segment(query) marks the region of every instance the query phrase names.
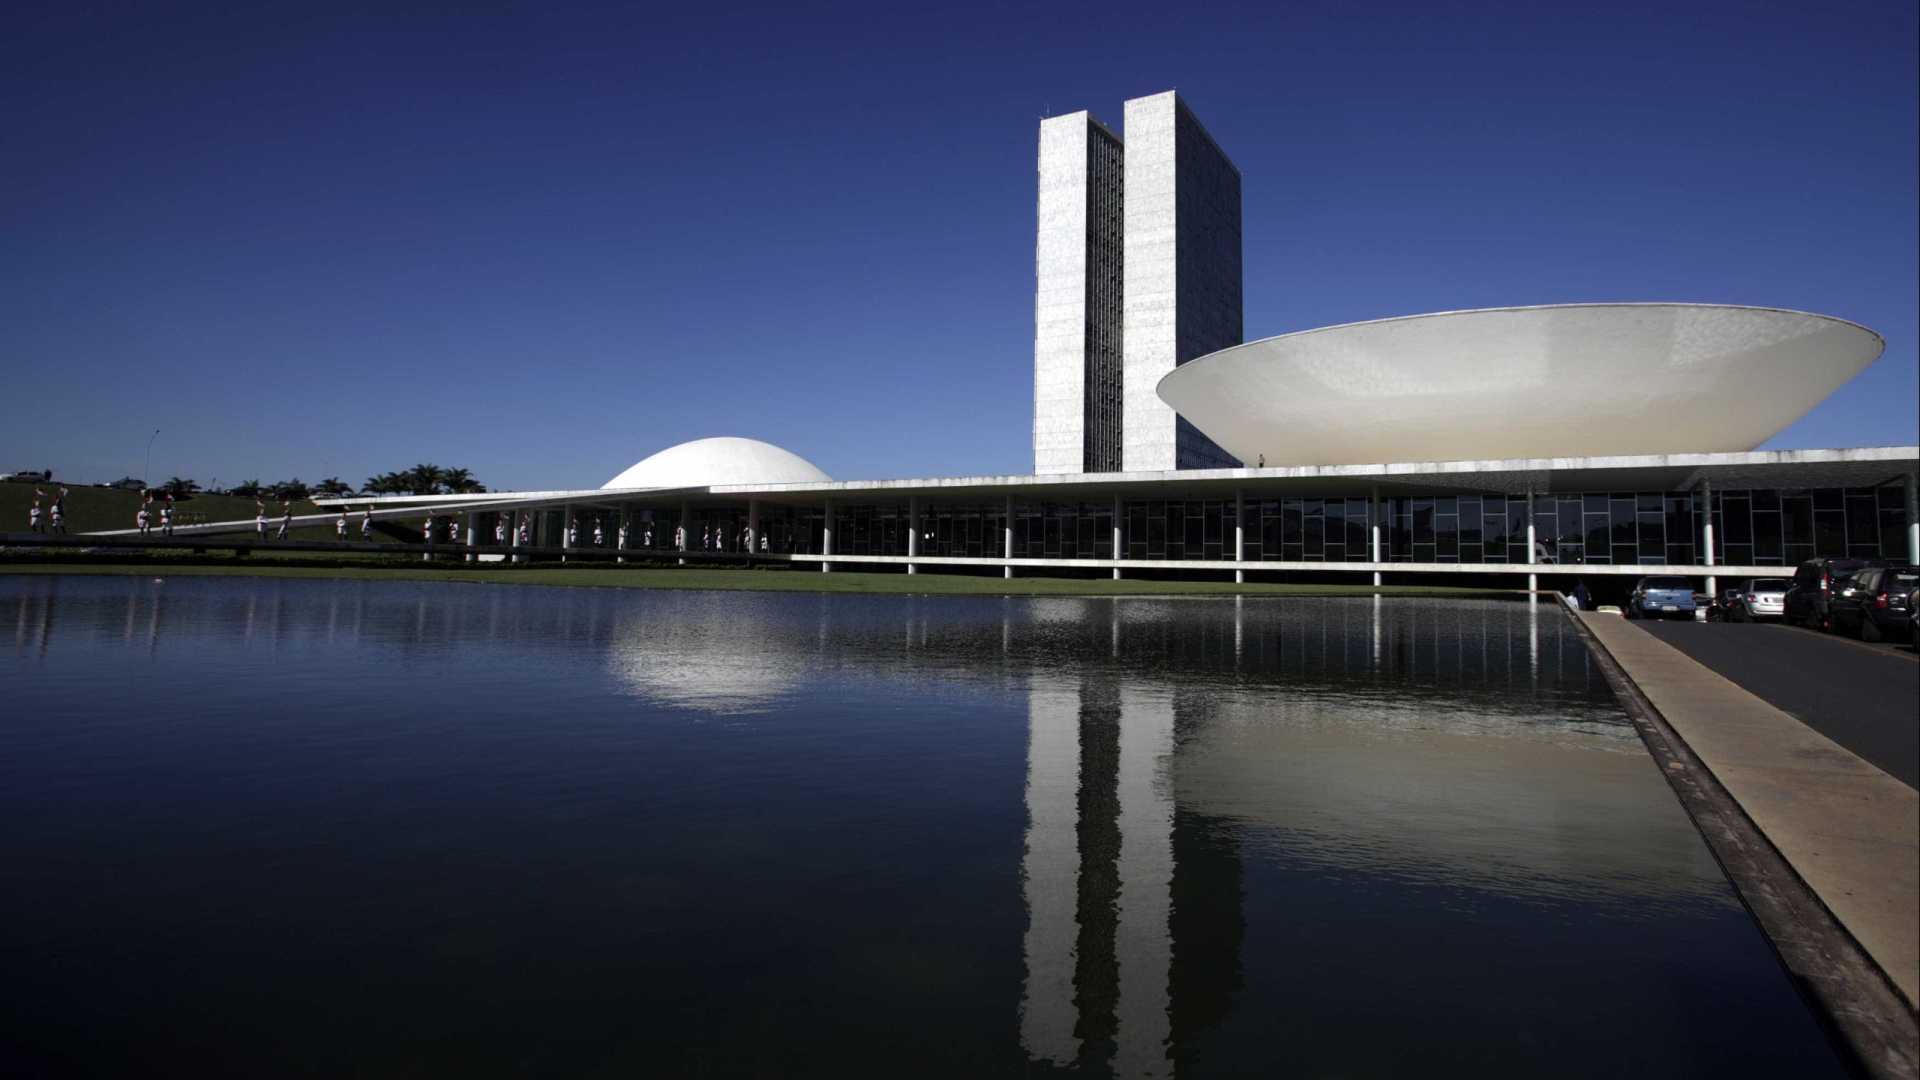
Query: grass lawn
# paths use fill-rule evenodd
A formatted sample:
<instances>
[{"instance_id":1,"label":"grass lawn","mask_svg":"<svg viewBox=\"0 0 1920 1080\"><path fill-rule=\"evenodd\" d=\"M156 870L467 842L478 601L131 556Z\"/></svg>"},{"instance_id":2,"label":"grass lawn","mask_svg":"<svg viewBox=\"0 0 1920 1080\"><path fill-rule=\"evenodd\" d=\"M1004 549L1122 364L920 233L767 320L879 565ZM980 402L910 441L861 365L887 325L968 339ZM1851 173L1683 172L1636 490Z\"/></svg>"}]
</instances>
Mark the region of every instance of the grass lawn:
<instances>
[{"instance_id":1,"label":"grass lawn","mask_svg":"<svg viewBox=\"0 0 1920 1080\"><path fill-rule=\"evenodd\" d=\"M1057 578L851 572L844 571L683 568L565 567L543 566L470 568L448 564L389 562L384 565L300 565L292 558L267 562L209 559L203 561L97 562L27 558L0 563L0 574L51 574L177 576L261 576L316 579L415 580L588 587L953 595L1058 595L1103 596L1147 595L1412 596L1520 596L1521 590L1439 586L1294 583Z\"/></svg>"}]
</instances>

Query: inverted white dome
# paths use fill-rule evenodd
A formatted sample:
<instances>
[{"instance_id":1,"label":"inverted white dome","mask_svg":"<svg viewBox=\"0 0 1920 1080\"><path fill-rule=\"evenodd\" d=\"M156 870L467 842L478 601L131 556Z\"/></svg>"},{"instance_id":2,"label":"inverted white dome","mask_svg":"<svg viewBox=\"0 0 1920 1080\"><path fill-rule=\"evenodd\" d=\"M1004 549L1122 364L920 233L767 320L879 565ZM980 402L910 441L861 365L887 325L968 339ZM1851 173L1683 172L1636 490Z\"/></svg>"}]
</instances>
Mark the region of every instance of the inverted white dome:
<instances>
[{"instance_id":1,"label":"inverted white dome","mask_svg":"<svg viewBox=\"0 0 1920 1080\"><path fill-rule=\"evenodd\" d=\"M603 485L603 489L644 488L677 488L736 484L812 483L829 482L831 478L811 463L788 450L762 441L738 437L712 437L685 442L668 448L643 459Z\"/></svg>"},{"instance_id":2,"label":"inverted white dome","mask_svg":"<svg viewBox=\"0 0 1920 1080\"><path fill-rule=\"evenodd\" d=\"M1878 334L1842 319L1779 309L1672 303L1632 303L1496 309L1395 318L1294 333L1220 350L1176 368L1157 383L1162 401L1247 465L1318 465L1752 450L1802 416L1876 359L1885 345Z\"/></svg>"}]
</instances>

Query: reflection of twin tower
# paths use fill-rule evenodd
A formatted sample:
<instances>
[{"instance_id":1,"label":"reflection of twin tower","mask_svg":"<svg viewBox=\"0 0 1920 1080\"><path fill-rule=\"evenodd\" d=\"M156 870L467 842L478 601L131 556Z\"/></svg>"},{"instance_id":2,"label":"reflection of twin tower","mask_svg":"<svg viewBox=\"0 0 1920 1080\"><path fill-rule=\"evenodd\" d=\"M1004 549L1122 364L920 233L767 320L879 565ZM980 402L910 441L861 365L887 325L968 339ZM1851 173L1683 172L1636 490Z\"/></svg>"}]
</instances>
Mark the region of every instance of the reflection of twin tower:
<instances>
[{"instance_id":1,"label":"reflection of twin tower","mask_svg":"<svg viewBox=\"0 0 1920 1080\"><path fill-rule=\"evenodd\" d=\"M1029 692L1028 823L1023 879L1029 922L1024 944L1027 977L1021 1008L1021 1042L1032 1062L1092 1069L1108 1064L1115 1076L1171 1076L1170 1050L1224 1014L1236 971L1241 930L1239 855L1232 840L1177 805L1170 768L1175 749L1176 715L1174 692L1096 675L1077 680L1034 674Z\"/></svg>"},{"instance_id":2,"label":"reflection of twin tower","mask_svg":"<svg viewBox=\"0 0 1920 1080\"><path fill-rule=\"evenodd\" d=\"M1243 342L1240 173L1174 91L1126 101L1123 141L1085 111L1047 118L1039 125L1033 454L1035 474L1163 470L1236 466L1240 463L1168 407L1155 393L1159 378L1193 358Z\"/></svg>"}]
</instances>

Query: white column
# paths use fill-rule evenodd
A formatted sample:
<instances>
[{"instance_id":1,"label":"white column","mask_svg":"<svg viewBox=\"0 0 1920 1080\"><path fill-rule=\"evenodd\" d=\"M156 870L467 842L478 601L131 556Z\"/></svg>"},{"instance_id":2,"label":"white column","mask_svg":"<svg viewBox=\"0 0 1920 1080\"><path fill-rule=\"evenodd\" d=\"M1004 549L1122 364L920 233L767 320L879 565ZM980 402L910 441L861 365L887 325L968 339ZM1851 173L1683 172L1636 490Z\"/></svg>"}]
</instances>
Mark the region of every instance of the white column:
<instances>
[{"instance_id":1,"label":"white column","mask_svg":"<svg viewBox=\"0 0 1920 1080\"><path fill-rule=\"evenodd\" d=\"M823 555L833 555L833 529L834 523L832 499L825 499L824 504L823 537ZM821 567L822 572L831 572L833 565L829 562L822 562Z\"/></svg>"},{"instance_id":2,"label":"white column","mask_svg":"<svg viewBox=\"0 0 1920 1080\"><path fill-rule=\"evenodd\" d=\"M1112 555L1115 560L1124 559L1123 507L1121 498L1115 495L1113 507L1112 528ZM1121 570L1117 565L1112 572L1112 579L1120 580L1122 576Z\"/></svg>"},{"instance_id":3,"label":"white column","mask_svg":"<svg viewBox=\"0 0 1920 1080\"><path fill-rule=\"evenodd\" d=\"M1708 566L1714 566L1716 562L1713 549L1715 536L1712 521L1712 503L1710 482L1703 481L1701 486L1702 506L1701 518L1703 525L1703 557L1701 561ZM1707 578L1707 592L1710 598L1717 598L1719 590L1717 576L1709 574Z\"/></svg>"},{"instance_id":4,"label":"white column","mask_svg":"<svg viewBox=\"0 0 1920 1080\"><path fill-rule=\"evenodd\" d=\"M907 554L910 559L917 556L918 552L919 515L919 500L917 496L910 496L908 515L908 535ZM917 574L917 566L909 561L906 572L910 575Z\"/></svg>"},{"instance_id":5,"label":"white column","mask_svg":"<svg viewBox=\"0 0 1920 1080\"><path fill-rule=\"evenodd\" d=\"M1382 521L1384 514L1376 485L1371 492L1369 502L1370 536L1370 547L1371 561L1377 564L1382 562ZM1382 585L1382 573L1376 569L1372 574L1373 586L1377 588Z\"/></svg>"},{"instance_id":6,"label":"white column","mask_svg":"<svg viewBox=\"0 0 1920 1080\"><path fill-rule=\"evenodd\" d=\"M1013 524L1012 519L1013 503L1010 495L1005 498L1005 508L1003 522L1003 558L1010 560L1013 556ZM1014 574L1013 567L1009 564L1003 567L1005 578L1012 578Z\"/></svg>"},{"instance_id":7,"label":"white column","mask_svg":"<svg viewBox=\"0 0 1920 1080\"><path fill-rule=\"evenodd\" d=\"M465 516L466 528L466 546L470 549L476 546L478 537L478 513L469 511ZM465 561L470 562L476 561L477 556L470 550L465 557Z\"/></svg>"},{"instance_id":8,"label":"white column","mask_svg":"<svg viewBox=\"0 0 1920 1080\"><path fill-rule=\"evenodd\" d=\"M569 562L568 553L572 547L572 540L571 533L576 524L573 508L569 505L563 505L561 509L560 530L560 536L562 551L561 562Z\"/></svg>"},{"instance_id":9,"label":"white column","mask_svg":"<svg viewBox=\"0 0 1920 1080\"><path fill-rule=\"evenodd\" d=\"M1907 525L1907 560L1910 565L1920 565L1920 482L1915 473L1910 472L1906 475L1904 484Z\"/></svg>"},{"instance_id":10,"label":"white column","mask_svg":"<svg viewBox=\"0 0 1920 1080\"><path fill-rule=\"evenodd\" d=\"M757 499L750 499L748 505L748 554L750 558L757 550L761 539L761 529L759 517L759 504Z\"/></svg>"},{"instance_id":11,"label":"white column","mask_svg":"<svg viewBox=\"0 0 1920 1080\"><path fill-rule=\"evenodd\" d=\"M516 549L520 546L518 525L521 511L508 511L507 516L507 529L508 543L510 548ZM523 562L525 557L516 552L512 556L512 561L516 563Z\"/></svg>"},{"instance_id":12,"label":"white column","mask_svg":"<svg viewBox=\"0 0 1920 1080\"><path fill-rule=\"evenodd\" d=\"M1527 520L1526 537L1527 564L1531 566L1537 563L1536 548L1536 536L1533 492L1530 486L1526 492L1526 516ZM1528 576L1528 587L1530 593L1538 590L1538 574L1530 572Z\"/></svg>"},{"instance_id":13,"label":"white column","mask_svg":"<svg viewBox=\"0 0 1920 1080\"><path fill-rule=\"evenodd\" d=\"M1236 488L1234 501L1235 511L1234 542L1234 562L1239 563L1244 562L1244 507L1243 492ZM1234 578L1236 583L1245 583L1244 569L1236 567Z\"/></svg>"}]
</instances>

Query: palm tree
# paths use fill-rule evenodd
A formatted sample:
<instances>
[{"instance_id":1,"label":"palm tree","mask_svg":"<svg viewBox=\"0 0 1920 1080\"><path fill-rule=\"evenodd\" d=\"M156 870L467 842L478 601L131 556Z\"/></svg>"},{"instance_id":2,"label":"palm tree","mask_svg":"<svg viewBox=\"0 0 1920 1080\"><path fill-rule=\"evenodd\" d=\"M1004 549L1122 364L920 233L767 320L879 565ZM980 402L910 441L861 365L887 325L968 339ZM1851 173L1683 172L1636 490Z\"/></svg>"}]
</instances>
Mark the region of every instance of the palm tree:
<instances>
[{"instance_id":1,"label":"palm tree","mask_svg":"<svg viewBox=\"0 0 1920 1080\"><path fill-rule=\"evenodd\" d=\"M436 465L424 463L415 466L402 475L409 491L417 495L428 495L440 493L445 471Z\"/></svg>"},{"instance_id":2,"label":"palm tree","mask_svg":"<svg viewBox=\"0 0 1920 1080\"><path fill-rule=\"evenodd\" d=\"M451 468L442 471L441 479L450 494L485 493L486 487L477 482L470 470L463 468Z\"/></svg>"},{"instance_id":3,"label":"palm tree","mask_svg":"<svg viewBox=\"0 0 1920 1080\"><path fill-rule=\"evenodd\" d=\"M251 479L230 487L228 494L241 497L258 497L263 493L262 485L258 479Z\"/></svg>"},{"instance_id":4,"label":"palm tree","mask_svg":"<svg viewBox=\"0 0 1920 1080\"><path fill-rule=\"evenodd\" d=\"M163 491L177 498L183 498L191 495L201 490L199 485L193 479L174 476L169 479L163 487Z\"/></svg>"},{"instance_id":5,"label":"palm tree","mask_svg":"<svg viewBox=\"0 0 1920 1080\"><path fill-rule=\"evenodd\" d=\"M313 485L312 489L315 493L332 496L347 495L353 493L350 487L336 476L327 478Z\"/></svg>"}]
</instances>

